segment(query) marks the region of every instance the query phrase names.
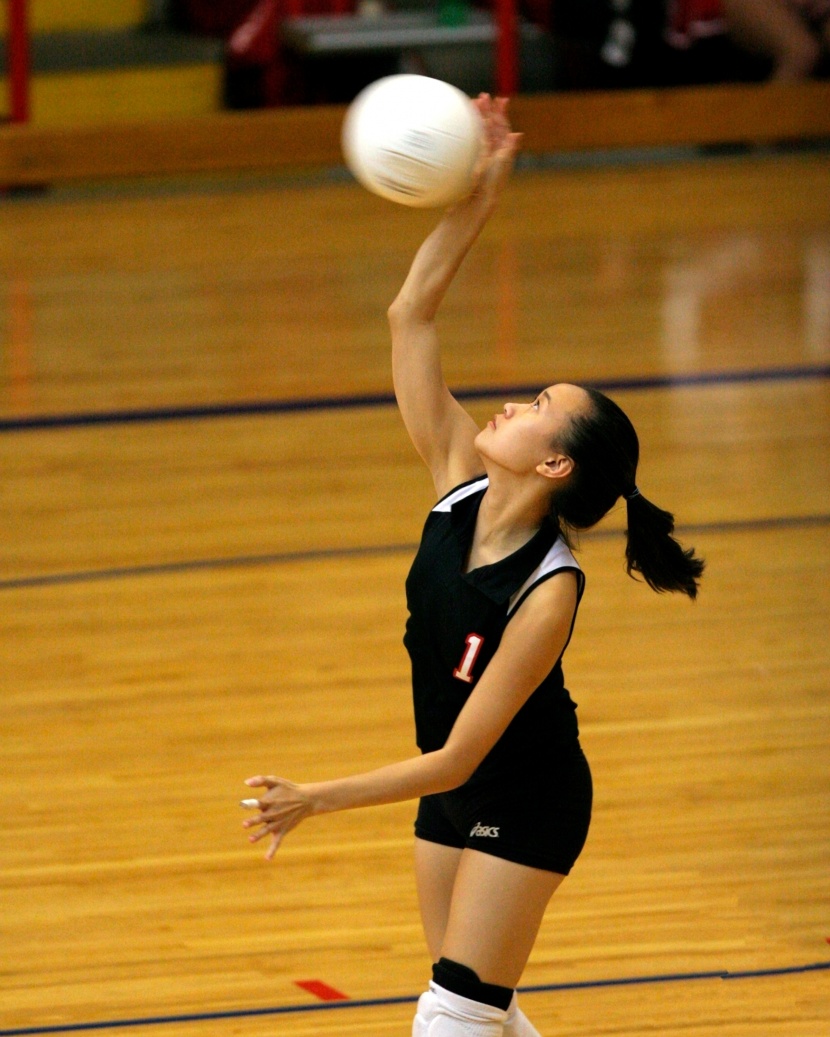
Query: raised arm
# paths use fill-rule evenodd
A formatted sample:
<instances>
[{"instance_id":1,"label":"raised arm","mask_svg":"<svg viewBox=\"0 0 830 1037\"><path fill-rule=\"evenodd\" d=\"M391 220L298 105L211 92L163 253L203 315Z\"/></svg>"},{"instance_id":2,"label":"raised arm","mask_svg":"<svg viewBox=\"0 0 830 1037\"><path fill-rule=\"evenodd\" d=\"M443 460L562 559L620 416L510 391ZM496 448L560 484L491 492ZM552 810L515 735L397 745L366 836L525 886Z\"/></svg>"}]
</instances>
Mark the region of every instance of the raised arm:
<instances>
[{"instance_id":1,"label":"raised arm","mask_svg":"<svg viewBox=\"0 0 830 1037\"><path fill-rule=\"evenodd\" d=\"M435 319L440 304L459 267L492 212L510 172L521 136L510 132L505 100L482 95L476 102L484 122L483 156L475 189L469 197L448 211L417 253L404 284L388 312L392 337L393 381L402 417L413 443L430 470L439 497L462 481L482 473L482 465L473 444L479 428L448 390L443 377Z\"/></svg>"}]
</instances>

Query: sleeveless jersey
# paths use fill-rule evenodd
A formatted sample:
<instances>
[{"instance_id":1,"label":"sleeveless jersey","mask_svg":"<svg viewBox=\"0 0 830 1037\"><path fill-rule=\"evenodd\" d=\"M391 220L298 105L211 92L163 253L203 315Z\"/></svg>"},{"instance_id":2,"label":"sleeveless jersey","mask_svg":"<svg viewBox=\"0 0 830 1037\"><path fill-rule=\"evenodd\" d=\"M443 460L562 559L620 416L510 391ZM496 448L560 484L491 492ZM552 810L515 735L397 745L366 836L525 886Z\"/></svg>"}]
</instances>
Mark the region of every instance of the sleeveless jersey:
<instances>
[{"instance_id":1,"label":"sleeveless jersey","mask_svg":"<svg viewBox=\"0 0 830 1037\"><path fill-rule=\"evenodd\" d=\"M472 541L479 507L489 483L486 476L459 486L439 501L428 516L418 550L406 582L408 617L404 642L411 660L417 745L423 753L442 748L463 705L497 649L508 622L535 587L560 571L575 571L578 579L578 601L582 594L585 577L552 521L546 520L529 542L501 561L464 573L464 569ZM551 671L522 707L478 771L489 772L527 754L578 737L574 704L565 687L560 657Z\"/></svg>"}]
</instances>

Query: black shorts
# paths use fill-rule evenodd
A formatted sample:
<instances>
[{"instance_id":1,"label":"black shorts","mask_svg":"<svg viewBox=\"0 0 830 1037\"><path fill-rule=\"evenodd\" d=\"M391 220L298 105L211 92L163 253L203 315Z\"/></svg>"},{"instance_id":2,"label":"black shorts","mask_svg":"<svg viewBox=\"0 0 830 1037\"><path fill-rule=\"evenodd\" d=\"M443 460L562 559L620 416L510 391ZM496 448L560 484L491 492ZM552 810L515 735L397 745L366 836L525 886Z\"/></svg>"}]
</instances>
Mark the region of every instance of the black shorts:
<instances>
[{"instance_id":1,"label":"black shorts","mask_svg":"<svg viewBox=\"0 0 830 1037\"><path fill-rule=\"evenodd\" d=\"M579 744L575 742L564 747L551 748L547 759L529 764L523 763L496 773L476 774L461 788L421 798L414 833L420 839L460 849L471 848L523 865L567 875L585 844L591 816L592 784L589 766Z\"/></svg>"}]
</instances>

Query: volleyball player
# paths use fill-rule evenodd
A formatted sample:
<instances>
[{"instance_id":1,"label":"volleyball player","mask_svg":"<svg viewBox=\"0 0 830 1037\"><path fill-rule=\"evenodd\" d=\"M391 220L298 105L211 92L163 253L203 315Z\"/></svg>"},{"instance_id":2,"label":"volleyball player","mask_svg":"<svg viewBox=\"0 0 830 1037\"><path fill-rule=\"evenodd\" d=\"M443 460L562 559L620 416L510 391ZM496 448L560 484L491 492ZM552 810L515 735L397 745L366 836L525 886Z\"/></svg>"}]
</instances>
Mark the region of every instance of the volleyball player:
<instances>
[{"instance_id":1,"label":"volleyball player","mask_svg":"<svg viewBox=\"0 0 830 1037\"><path fill-rule=\"evenodd\" d=\"M270 836L267 858L272 859L286 833L313 814L420 798L416 824L416 877L427 943L434 963L432 983L420 999L413 1027L414 1037L533 1037L537 1032L518 1008L515 993L549 900L576 860L587 835L591 806L591 776L579 743L575 707L564 685L561 660L572 631L585 580L567 542L569 531L593 527L622 496L627 503L627 566L656 590L680 591L694 599L704 563L672 538L673 517L650 503L637 489L638 440L621 408L601 394L568 384L553 384L528 403L509 403L480 431L443 382L434 320L440 303L461 262L491 214L512 167L520 136L510 132L504 100L478 99L485 126L485 156L474 193L447 213L421 247L390 311L395 391L406 428L432 475L438 501L429 516L407 583L408 621L404 641L411 657L418 756L352 777L301 785L263 774L246 780L249 787L265 789L254 802L259 813L245 821L252 843Z\"/></svg>"}]
</instances>

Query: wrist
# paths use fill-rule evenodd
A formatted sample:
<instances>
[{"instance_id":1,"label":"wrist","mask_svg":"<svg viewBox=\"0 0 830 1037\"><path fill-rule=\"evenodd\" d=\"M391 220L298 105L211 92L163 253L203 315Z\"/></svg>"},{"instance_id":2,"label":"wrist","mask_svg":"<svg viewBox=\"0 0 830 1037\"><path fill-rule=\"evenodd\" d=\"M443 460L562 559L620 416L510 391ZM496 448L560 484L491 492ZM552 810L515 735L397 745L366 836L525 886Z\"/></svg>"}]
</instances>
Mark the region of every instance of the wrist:
<instances>
[{"instance_id":1,"label":"wrist","mask_svg":"<svg viewBox=\"0 0 830 1037\"><path fill-rule=\"evenodd\" d=\"M467 197L462 199L446 212L446 217L448 221L471 223L476 224L476 234L480 230L490 217L497 206L499 198L498 193L487 189L486 185L479 183Z\"/></svg>"},{"instance_id":2,"label":"wrist","mask_svg":"<svg viewBox=\"0 0 830 1037\"><path fill-rule=\"evenodd\" d=\"M327 813L337 809L332 800L329 787L330 783L323 782L309 783L299 786L299 790L308 805L310 815Z\"/></svg>"}]
</instances>

